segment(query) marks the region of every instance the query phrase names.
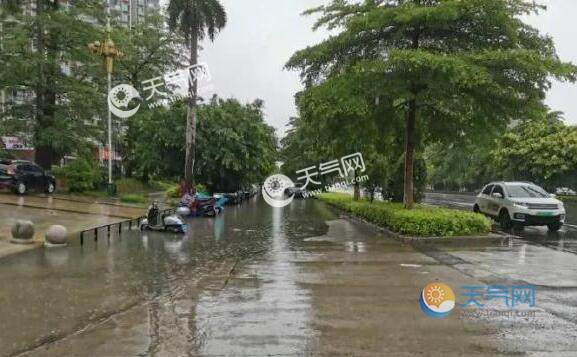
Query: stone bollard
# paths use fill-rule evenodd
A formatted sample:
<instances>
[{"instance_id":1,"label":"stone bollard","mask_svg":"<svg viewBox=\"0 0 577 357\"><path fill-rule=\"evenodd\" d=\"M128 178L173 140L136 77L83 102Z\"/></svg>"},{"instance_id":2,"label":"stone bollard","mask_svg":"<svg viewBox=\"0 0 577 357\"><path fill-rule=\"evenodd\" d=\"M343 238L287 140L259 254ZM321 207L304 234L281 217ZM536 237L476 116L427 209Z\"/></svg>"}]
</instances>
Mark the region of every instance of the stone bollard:
<instances>
[{"instance_id":1,"label":"stone bollard","mask_svg":"<svg viewBox=\"0 0 577 357\"><path fill-rule=\"evenodd\" d=\"M34 224L30 221L23 220L19 220L12 225L11 231L12 237L10 241L17 244L32 244L34 243L33 239L35 231Z\"/></svg>"},{"instance_id":2,"label":"stone bollard","mask_svg":"<svg viewBox=\"0 0 577 357\"><path fill-rule=\"evenodd\" d=\"M66 246L68 242L68 232L65 226L58 225L50 226L45 235L45 242L46 246Z\"/></svg>"}]
</instances>

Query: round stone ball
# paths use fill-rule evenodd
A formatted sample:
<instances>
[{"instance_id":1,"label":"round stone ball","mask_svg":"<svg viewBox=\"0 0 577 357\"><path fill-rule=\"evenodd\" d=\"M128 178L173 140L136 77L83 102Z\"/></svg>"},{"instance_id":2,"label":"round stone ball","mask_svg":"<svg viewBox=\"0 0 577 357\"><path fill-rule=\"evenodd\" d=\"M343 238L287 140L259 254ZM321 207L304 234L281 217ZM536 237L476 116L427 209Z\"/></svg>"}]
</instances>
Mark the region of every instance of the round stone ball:
<instances>
[{"instance_id":1,"label":"round stone ball","mask_svg":"<svg viewBox=\"0 0 577 357\"><path fill-rule=\"evenodd\" d=\"M68 239L68 232L66 227L59 225L52 225L47 231L45 237L46 241L51 244L58 245L62 245L67 243Z\"/></svg>"},{"instance_id":2,"label":"round stone ball","mask_svg":"<svg viewBox=\"0 0 577 357\"><path fill-rule=\"evenodd\" d=\"M30 240L33 238L35 231L34 225L31 221L21 220L17 220L13 225L11 229L12 238L18 240Z\"/></svg>"}]
</instances>

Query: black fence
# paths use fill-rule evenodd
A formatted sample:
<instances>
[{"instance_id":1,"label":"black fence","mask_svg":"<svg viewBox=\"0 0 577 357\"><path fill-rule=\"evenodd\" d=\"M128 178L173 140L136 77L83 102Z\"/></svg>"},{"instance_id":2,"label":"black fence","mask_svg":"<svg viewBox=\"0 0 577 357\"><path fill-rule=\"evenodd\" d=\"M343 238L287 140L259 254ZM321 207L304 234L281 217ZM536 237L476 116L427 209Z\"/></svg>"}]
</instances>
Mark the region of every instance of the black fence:
<instances>
[{"instance_id":1,"label":"black fence","mask_svg":"<svg viewBox=\"0 0 577 357\"><path fill-rule=\"evenodd\" d=\"M100 237L105 237L109 239L114 232L118 233L118 236L120 236L124 228L127 228L130 232L135 226L138 230L142 221L147 218L144 216L140 217L123 221L95 227L80 232L80 243L83 247L85 238L92 236L96 243ZM171 208L160 211L162 216L167 215L175 214L176 210L175 208Z\"/></svg>"}]
</instances>

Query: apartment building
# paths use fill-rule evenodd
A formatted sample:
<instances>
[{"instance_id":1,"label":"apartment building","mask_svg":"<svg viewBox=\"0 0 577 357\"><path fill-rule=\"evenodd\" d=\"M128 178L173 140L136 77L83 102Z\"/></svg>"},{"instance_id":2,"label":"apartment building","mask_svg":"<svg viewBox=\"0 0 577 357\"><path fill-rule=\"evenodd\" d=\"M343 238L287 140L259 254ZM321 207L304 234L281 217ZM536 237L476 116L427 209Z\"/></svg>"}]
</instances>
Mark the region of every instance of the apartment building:
<instances>
[{"instance_id":1,"label":"apartment building","mask_svg":"<svg viewBox=\"0 0 577 357\"><path fill-rule=\"evenodd\" d=\"M134 25L143 21L148 12L159 10L160 5L158 0L110 0L111 11L121 25L131 27Z\"/></svg>"}]
</instances>

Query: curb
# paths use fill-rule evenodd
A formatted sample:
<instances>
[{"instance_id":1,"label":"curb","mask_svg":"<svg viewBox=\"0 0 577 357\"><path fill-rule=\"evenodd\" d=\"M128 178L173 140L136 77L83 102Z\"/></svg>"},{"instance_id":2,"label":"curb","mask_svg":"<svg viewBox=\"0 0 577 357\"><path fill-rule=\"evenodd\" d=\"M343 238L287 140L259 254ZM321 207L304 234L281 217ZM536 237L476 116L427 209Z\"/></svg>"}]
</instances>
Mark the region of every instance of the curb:
<instances>
[{"instance_id":1,"label":"curb","mask_svg":"<svg viewBox=\"0 0 577 357\"><path fill-rule=\"evenodd\" d=\"M11 238L10 241L11 243L21 245L32 245L38 243L38 242L33 239L21 239Z\"/></svg>"},{"instance_id":2,"label":"curb","mask_svg":"<svg viewBox=\"0 0 577 357\"><path fill-rule=\"evenodd\" d=\"M57 244L50 243L46 241L45 240L44 245L47 248L56 248L67 247L69 243Z\"/></svg>"}]
</instances>

